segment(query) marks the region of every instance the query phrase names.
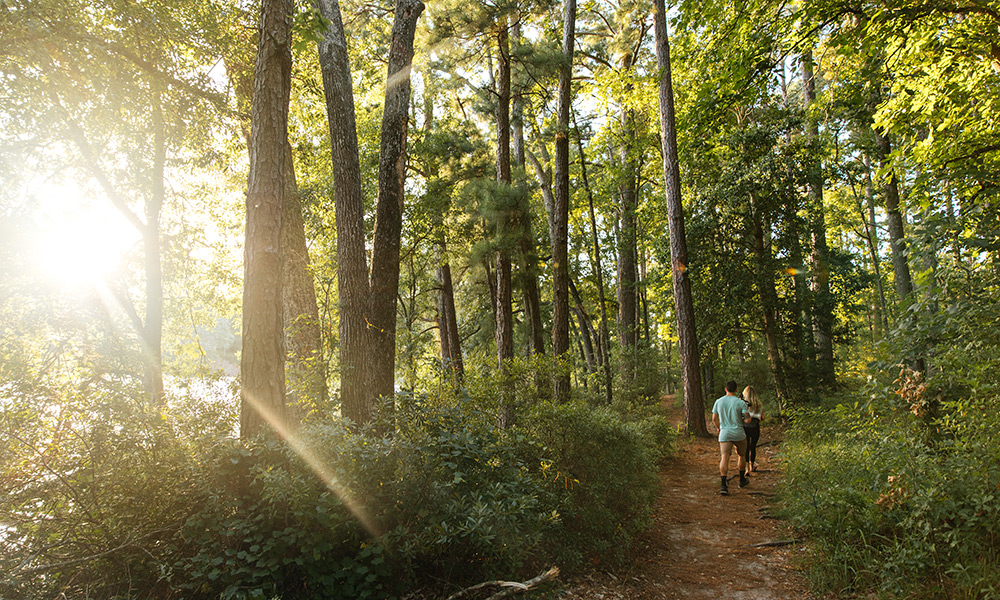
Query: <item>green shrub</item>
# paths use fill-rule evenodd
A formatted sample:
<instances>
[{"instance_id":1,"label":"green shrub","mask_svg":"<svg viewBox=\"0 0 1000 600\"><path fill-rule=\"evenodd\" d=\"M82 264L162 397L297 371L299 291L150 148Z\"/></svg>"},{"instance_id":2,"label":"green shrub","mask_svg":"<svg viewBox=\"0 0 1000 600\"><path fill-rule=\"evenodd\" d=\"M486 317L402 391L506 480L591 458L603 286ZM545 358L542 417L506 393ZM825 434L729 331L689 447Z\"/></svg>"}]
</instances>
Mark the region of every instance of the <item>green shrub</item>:
<instances>
[{"instance_id":1,"label":"green shrub","mask_svg":"<svg viewBox=\"0 0 1000 600\"><path fill-rule=\"evenodd\" d=\"M811 539L812 555L805 566L818 589L846 594L876 589L887 595L920 598L951 597L998 598L995 582L1000 569L1000 453L991 440L1000 421L989 400L944 403L941 416L931 428L924 419L884 404L877 410L859 403L828 409L797 410L794 415L795 426L786 443L786 479L782 493L786 516Z\"/></svg>"},{"instance_id":2,"label":"green shrub","mask_svg":"<svg viewBox=\"0 0 1000 600\"><path fill-rule=\"evenodd\" d=\"M3 406L4 443L0 445L4 474L0 498L5 535L0 540L0 596L30 599L70 595L145 598L392 598L429 582L462 584L532 575L554 563L567 570L587 560L620 560L635 534L646 525L657 486L657 462L672 449L674 430L648 405L640 413L536 402L522 407L518 425L501 431L488 402L458 390L445 397L401 396L391 423L377 423L364 432L352 431L333 418L304 423L291 441L235 439L236 399L224 393L212 403L175 389L168 407L158 412L122 393L61 398L59 413L45 400L10 396Z\"/></svg>"},{"instance_id":3,"label":"green shrub","mask_svg":"<svg viewBox=\"0 0 1000 600\"><path fill-rule=\"evenodd\" d=\"M562 550L564 560L572 564L584 559L615 562L624 558L634 536L648 526L658 481L658 461L671 447L673 433L665 419L652 417L642 421L629 423L611 409L589 407L581 403L560 405L542 404L536 407L530 420L530 434L539 440L545 451L545 476L551 486L561 490L560 506L567 542Z\"/></svg>"}]
</instances>

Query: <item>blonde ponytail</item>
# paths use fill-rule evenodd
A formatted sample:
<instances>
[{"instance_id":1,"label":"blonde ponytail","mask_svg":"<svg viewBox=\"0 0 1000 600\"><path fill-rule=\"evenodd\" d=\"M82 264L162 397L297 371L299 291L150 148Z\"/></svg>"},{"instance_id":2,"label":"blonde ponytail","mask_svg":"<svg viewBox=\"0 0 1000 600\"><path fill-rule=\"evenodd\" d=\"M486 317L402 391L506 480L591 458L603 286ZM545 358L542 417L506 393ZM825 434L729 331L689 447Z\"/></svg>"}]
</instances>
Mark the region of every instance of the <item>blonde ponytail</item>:
<instances>
[{"instance_id":1,"label":"blonde ponytail","mask_svg":"<svg viewBox=\"0 0 1000 600\"><path fill-rule=\"evenodd\" d=\"M750 412L757 414L761 414L763 411L763 406L753 386L746 386L743 392L743 398L748 403Z\"/></svg>"}]
</instances>

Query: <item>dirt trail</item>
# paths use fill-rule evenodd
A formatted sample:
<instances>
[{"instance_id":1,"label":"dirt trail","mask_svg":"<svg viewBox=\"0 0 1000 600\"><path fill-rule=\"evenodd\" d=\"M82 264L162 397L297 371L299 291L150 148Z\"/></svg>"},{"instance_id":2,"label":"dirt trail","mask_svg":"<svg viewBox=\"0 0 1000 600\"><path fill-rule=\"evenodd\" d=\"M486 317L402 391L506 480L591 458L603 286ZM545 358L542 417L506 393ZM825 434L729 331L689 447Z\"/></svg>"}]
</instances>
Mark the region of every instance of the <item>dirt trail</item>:
<instances>
[{"instance_id":1,"label":"dirt trail","mask_svg":"<svg viewBox=\"0 0 1000 600\"><path fill-rule=\"evenodd\" d=\"M718 445L714 439L681 439L678 455L667 462L661 473L661 493L655 507L654 523L648 533L640 540L633 564L623 570L593 573L571 582L562 598L577 600L625 600L711 599L800 600L812 597L803 576L791 566L791 557L802 549L794 545L758 547L752 545L791 539L792 534L783 523L772 516L769 502L781 477L779 450L782 430L765 421L758 449L758 472L751 476L751 485L741 489L734 478L730 482L730 496L719 496ZM671 418L680 423L683 415L671 397ZM729 468L732 476L736 465L735 456Z\"/></svg>"}]
</instances>

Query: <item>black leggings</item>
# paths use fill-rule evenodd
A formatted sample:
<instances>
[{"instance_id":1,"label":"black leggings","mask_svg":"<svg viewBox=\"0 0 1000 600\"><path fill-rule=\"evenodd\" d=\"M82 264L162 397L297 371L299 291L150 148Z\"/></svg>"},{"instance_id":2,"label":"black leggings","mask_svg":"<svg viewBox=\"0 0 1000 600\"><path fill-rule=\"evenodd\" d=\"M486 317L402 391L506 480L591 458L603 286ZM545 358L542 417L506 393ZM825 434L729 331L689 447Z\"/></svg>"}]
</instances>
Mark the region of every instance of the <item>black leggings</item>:
<instances>
[{"instance_id":1,"label":"black leggings","mask_svg":"<svg viewBox=\"0 0 1000 600\"><path fill-rule=\"evenodd\" d=\"M760 427L758 422L753 424L745 424L744 428L746 435L747 443L745 459L748 463L756 463L756 452L757 446L760 436Z\"/></svg>"}]
</instances>

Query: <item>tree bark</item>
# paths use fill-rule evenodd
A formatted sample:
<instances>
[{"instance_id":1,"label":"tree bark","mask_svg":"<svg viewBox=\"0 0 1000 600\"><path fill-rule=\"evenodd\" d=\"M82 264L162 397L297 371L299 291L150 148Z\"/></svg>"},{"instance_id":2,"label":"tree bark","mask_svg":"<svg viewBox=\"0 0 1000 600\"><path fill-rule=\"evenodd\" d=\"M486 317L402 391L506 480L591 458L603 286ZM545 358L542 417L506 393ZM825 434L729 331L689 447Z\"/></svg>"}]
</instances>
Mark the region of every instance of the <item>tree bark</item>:
<instances>
[{"instance_id":1,"label":"tree bark","mask_svg":"<svg viewBox=\"0 0 1000 600\"><path fill-rule=\"evenodd\" d=\"M587 367L588 375L597 371L597 365L594 347L593 327L584 307L582 298L577 287L571 279L569 282L571 294L575 305L575 309L580 326L580 331L582 340L583 354Z\"/></svg>"},{"instance_id":2,"label":"tree bark","mask_svg":"<svg viewBox=\"0 0 1000 600\"><path fill-rule=\"evenodd\" d=\"M368 277L365 244L364 213L352 83L345 34L338 0L316 0L322 16L329 24L318 46L331 139L337 233L338 281L341 313L340 328L341 399L343 416L359 426L369 422L380 397L392 398L395 354L395 309L398 292L399 252L405 166L405 146L410 88L409 75L416 22L424 5L418 0L401 0L397 2L391 40L379 166L379 191L373 249L371 282Z\"/></svg>"},{"instance_id":3,"label":"tree bark","mask_svg":"<svg viewBox=\"0 0 1000 600\"><path fill-rule=\"evenodd\" d=\"M301 202L296 179L291 145L286 143L285 176L285 198L281 229L283 262L282 271L283 321L286 357L286 404L300 420L311 408L319 405L327 396L325 364L322 349L322 335L316 295L303 222Z\"/></svg>"},{"instance_id":4,"label":"tree bark","mask_svg":"<svg viewBox=\"0 0 1000 600\"><path fill-rule=\"evenodd\" d=\"M637 289L637 258L636 211L638 196L638 175L634 156L633 145L636 134L635 118L634 111L626 110L622 118L625 142L620 151L620 158L625 172L623 181L618 186L621 212L618 245L618 285L617 290L619 343L621 355L621 376L625 385L629 385L634 378L638 329L636 293Z\"/></svg>"},{"instance_id":5,"label":"tree bark","mask_svg":"<svg viewBox=\"0 0 1000 600\"><path fill-rule=\"evenodd\" d=\"M280 432L286 427L284 352L284 339L282 318L281 229L285 197L285 169L288 112L291 77L291 16L294 8L291 0L264 0L261 10L261 25L253 90L250 145L250 166L247 197L244 294L243 301L243 334L241 364L241 401L240 424L242 437L249 438L263 432L268 423Z\"/></svg>"},{"instance_id":6,"label":"tree bark","mask_svg":"<svg viewBox=\"0 0 1000 600\"><path fill-rule=\"evenodd\" d=\"M811 260L812 266L811 288L813 293L815 338L817 349L817 364L820 381L827 385L835 383L835 375L832 342L833 316L833 302L829 282L829 250L826 237L825 214L823 203L823 182L822 165L818 157L808 165L809 189L807 207L812 244ZM816 100L815 81L813 70L813 59L811 50L804 53L802 57L803 85L803 97L807 115L806 137L813 149L819 151L819 136L818 121L808 112Z\"/></svg>"},{"instance_id":7,"label":"tree bark","mask_svg":"<svg viewBox=\"0 0 1000 600\"><path fill-rule=\"evenodd\" d=\"M784 378L784 369L781 359L778 342L778 327L777 322L778 300L774 282L775 278L769 240L765 239L764 225L760 222L762 218L754 206L752 216L753 250L757 269L756 273L758 291L764 315L764 333L768 356L779 404L779 412L783 412L787 395ZM756 205L756 200L751 196L751 204Z\"/></svg>"},{"instance_id":8,"label":"tree bark","mask_svg":"<svg viewBox=\"0 0 1000 600\"><path fill-rule=\"evenodd\" d=\"M662 148L669 228L673 285L684 395L685 418L687 430L697 436L708 437L698 361L698 347L690 279L687 273L687 253L681 192L670 62L668 33L666 27L664 0L654 0L654 27L656 51L660 73L659 96L662 136Z\"/></svg>"},{"instance_id":9,"label":"tree bark","mask_svg":"<svg viewBox=\"0 0 1000 600\"><path fill-rule=\"evenodd\" d=\"M880 163L883 168L890 167L890 172L884 186L885 206L887 217L890 248L894 274L895 288L899 302L905 303L913 289L907 253L907 244L904 231L904 220L900 207L900 197L897 177L889 165L889 157L891 153L891 143L889 138L875 131Z\"/></svg>"},{"instance_id":10,"label":"tree bark","mask_svg":"<svg viewBox=\"0 0 1000 600\"><path fill-rule=\"evenodd\" d=\"M580 158L582 179L588 198L589 216L592 236L593 268L596 274L601 317L598 335L598 345L601 363L605 377L605 403L611 405L613 397L613 377L609 355L609 333L607 314L607 308L603 278L603 273L592 189L589 184L586 163L586 157L579 132L579 127L577 127L577 146Z\"/></svg>"},{"instance_id":11,"label":"tree bark","mask_svg":"<svg viewBox=\"0 0 1000 600\"><path fill-rule=\"evenodd\" d=\"M569 284L568 255L569 173L569 121L571 101L571 83L575 36L576 0L566 0L564 6L562 61L560 68L557 98L557 119L555 140L554 191L552 251L553 259L553 356L557 359L569 360ZM554 398L559 402L569 402L571 392L569 372L558 368L553 381Z\"/></svg>"},{"instance_id":12,"label":"tree bark","mask_svg":"<svg viewBox=\"0 0 1000 600\"><path fill-rule=\"evenodd\" d=\"M342 415L356 424L368 423L372 415L372 407L367 394L367 328L366 317L369 292L365 246L364 212L352 82L345 35L338 0L317 0L321 15L330 23L318 45L330 134L337 237L338 289L340 308L339 336L340 340L340 390Z\"/></svg>"},{"instance_id":13,"label":"tree bark","mask_svg":"<svg viewBox=\"0 0 1000 600\"><path fill-rule=\"evenodd\" d=\"M515 217L518 234L518 249L520 254L519 277L522 289L523 301L529 328L528 355L542 356L546 352L538 276L538 260L532 224L532 217L527 197L520 197ZM524 114L524 96L520 93L512 94L512 111L511 122L513 157L514 165L520 168L519 176L523 176L523 171L526 165L523 128ZM516 48L521 42L521 27L519 18L511 27L510 40ZM539 380L539 393L545 393L542 387L546 384ZM521 86L520 80L524 77L518 77L518 90Z\"/></svg>"},{"instance_id":14,"label":"tree bark","mask_svg":"<svg viewBox=\"0 0 1000 600\"><path fill-rule=\"evenodd\" d=\"M513 357L512 270L510 252L508 244L512 226L512 210L509 192L511 181L510 128L511 60L509 45L509 35L506 16L497 23L498 70L497 84L498 100L496 113L497 127L497 152L496 175L498 184L505 190L501 195L502 203L497 220L496 234L497 290L495 309L495 334L498 364L501 373L506 375L509 363ZM499 421L502 429L513 425L513 397L505 387L500 408Z\"/></svg>"},{"instance_id":15,"label":"tree bark","mask_svg":"<svg viewBox=\"0 0 1000 600\"><path fill-rule=\"evenodd\" d=\"M464 365L461 344L461 339L458 329L452 276L449 262L445 259L441 262L438 272L438 277L440 288L439 312L441 316L441 327L440 331L442 354L445 369L452 372L456 383L460 383L464 377ZM446 250L442 245L442 254Z\"/></svg>"},{"instance_id":16,"label":"tree bark","mask_svg":"<svg viewBox=\"0 0 1000 600\"><path fill-rule=\"evenodd\" d=\"M868 247L873 263L879 300L879 312L877 319L881 332L888 331L888 323L887 316L888 312L881 271L881 259L878 249L879 239L875 211L874 193L870 165L866 156L864 162L866 168L865 177L865 196L867 208L867 218L862 210L862 217L867 235Z\"/></svg>"},{"instance_id":17,"label":"tree bark","mask_svg":"<svg viewBox=\"0 0 1000 600\"><path fill-rule=\"evenodd\" d=\"M417 19L425 7L420 0L397 0L390 42L385 95L381 132L378 178L378 195L374 228L370 289L371 293L368 333L371 341L370 359L372 363L369 373L369 393L372 400L386 403L386 408L391 411L394 398L396 319L399 283L402 216L404 201L409 104L411 92L410 74L414 50L414 42Z\"/></svg>"}]
</instances>

